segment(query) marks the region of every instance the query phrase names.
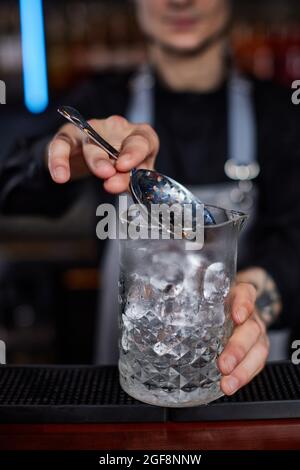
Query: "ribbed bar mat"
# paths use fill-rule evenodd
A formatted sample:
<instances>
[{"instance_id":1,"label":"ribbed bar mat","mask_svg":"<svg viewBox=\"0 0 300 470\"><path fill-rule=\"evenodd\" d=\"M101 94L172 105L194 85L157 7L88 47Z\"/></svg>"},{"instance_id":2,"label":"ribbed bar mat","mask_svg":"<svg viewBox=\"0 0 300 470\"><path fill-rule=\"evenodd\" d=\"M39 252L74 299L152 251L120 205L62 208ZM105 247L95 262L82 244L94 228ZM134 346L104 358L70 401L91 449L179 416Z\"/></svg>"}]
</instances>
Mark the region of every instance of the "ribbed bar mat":
<instances>
[{"instance_id":1,"label":"ribbed bar mat","mask_svg":"<svg viewBox=\"0 0 300 470\"><path fill-rule=\"evenodd\" d=\"M254 419L267 419L300 417L300 367L288 362L268 363L263 371L248 385L231 397L224 397L208 405L189 408L163 408L144 404L128 396L120 387L117 367L75 366L0 366L0 423L70 423L149 422Z\"/></svg>"}]
</instances>

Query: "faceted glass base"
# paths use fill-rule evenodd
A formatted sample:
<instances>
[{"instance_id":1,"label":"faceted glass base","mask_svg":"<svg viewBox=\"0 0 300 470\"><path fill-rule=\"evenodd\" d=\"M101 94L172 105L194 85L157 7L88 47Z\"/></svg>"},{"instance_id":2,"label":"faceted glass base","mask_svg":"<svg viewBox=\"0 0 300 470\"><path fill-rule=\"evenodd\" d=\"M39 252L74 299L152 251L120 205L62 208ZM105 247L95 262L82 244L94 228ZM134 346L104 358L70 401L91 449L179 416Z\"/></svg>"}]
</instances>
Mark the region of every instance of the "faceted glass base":
<instances>
[{"instance_id":1,"label":"faceted glass base","mask_svg":"<svg viewBox=\"0 0 300 470\"><path fill-rule=\"evenodd\" d=\"M213 382L206 386L205 388L197 387L189 391L185 391L181 389L165 390L161 388L151 389L140 382L127 376L125 377L120 373L120 385L124 391L134 398L143 402L153 405L167 407L192 407L207 404L219 398L224 395L220 388L220 382Z\"/></svg>"}]
</instances>

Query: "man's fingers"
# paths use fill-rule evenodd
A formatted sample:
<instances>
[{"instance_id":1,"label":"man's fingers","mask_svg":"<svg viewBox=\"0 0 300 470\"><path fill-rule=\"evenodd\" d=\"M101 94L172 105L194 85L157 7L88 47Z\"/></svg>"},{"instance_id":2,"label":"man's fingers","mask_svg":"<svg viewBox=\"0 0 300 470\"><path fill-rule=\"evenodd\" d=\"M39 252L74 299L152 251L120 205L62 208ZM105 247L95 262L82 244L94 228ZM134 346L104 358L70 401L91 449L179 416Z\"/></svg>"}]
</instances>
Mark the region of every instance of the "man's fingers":
<instances>
[{"instance_id":1,"label":"man's fingers","mask_svg":"<svg viewBox=\"0 0 300 470\"><path fill-rule=\"evenodd\" d=\"M118 173L105 181L104 184L104 189L108 192L112 194L116 194L124 192L128 190L129 182L129 173Z\"/></svg>"},{"instance_id":2,"label":"man's fingers","mask_svg":"<svg viewBox=\"0 0 300 470\"><path fill-rule=\"evenodd\" d=\"M121 172L127 172L143 163L144 168L149 168L149 160L153 160L158 150L158 139L156 134L150 126L146 125L141 125L133 131L123 142L120 152L120 156L116 163L117 170Z\"/></svg>"},{"instance_id":3,"label":"man's fingers","mask_svg":"<svg viewBox=\"0 0 300 470\"><path fill-rule=\"evenodd\" d=\"M227 375L231 373L234 369L245 357L250 350L255 344L258 340L262 332L261 326L259 324L254 318L250 318L248 321L243 324L236 327L233 334L230 338L228 342L220 356L218 360L218 366L222 374Z\"/></svg>"},{"instance_id":4,"label":"man's fingers","mask_svg":"<svg viewBox=\"0 0 300 470\"><path fill-rule=\"evenodd\" d=\"M69 162L71 149L71 145L68 141L58 136L50 142L48 150L48 165L51 176L53 180L57 183L64 183L68 181L70 177L70 166Z\"/></svg>"},{"instance_id":5,"label":"man's fingers","mask_svg":"<svg viewBox=\"0 0 300 470\"><path fill-rule=\"evenodd\" d=\"M91 126L120 151L120 155L117 161L111 160L105 151L87 140L80 130L70 124L64 125L49 145L48 162L50 173L54 181L58 183L65 183L70 179L85 176L90 172L99 178L105 180L105 188L112 193L124 192L128 187L130 169L142 167L152 169L155 157L158 150L158 138L154 130L146 124L130 124L126 119L119 116L112 116L103 120L89 120Z\"/></svg>"},{"instance_id":6,"label":"man's fingers","mask_svg":"<svg viewBox=\"0 0 300 470\"><path fill-rule=\"evenodd\" d=\"M81 131L71 124L69 123L61 127L61 128L50 143L48 149L48 165L51 177L56 183L64 183L68 181L71 175L70 168L70 158L72 153L76 149L81 146L82 136Z\"/></svg>"},{"instance_id":7,"label":"man's fingers","mask_svg":"<svg viewBox=\"0 0 300 470\"><path fill-rule=\"evenodd\" d=\"M239 283L233 288L230 294L230 300L232 317L236 324L240 324L244 323L247 319L253 313L255 306L256 294L256 290L253 285L246 283Z\"/></svg>"},{"instance_id":8,"label":"man's fingers","mask_svg":"<svg viewBox=\"0 0 300 470\"><path fill-rule=\"evenodd\" d=\"M223 391L226 395L231 395L237 391L240 388L247 384L263 368L268 355L268 345L264 337L262 337L249 352L244 359L234 370L231 374L227 376L223 376L221 380L221 387Z\"/></svg>"},{"instance_id":9,"label":"man's fingers","mask_svg":"<svg viewBox=\"0 0 300 470\"><path fill-rule=\"evenodd\" d=\"M84 158L87 165L90 171L96 176L102 179L107 179L115 175L116 171L113 162L109 158L106 152L96 145L92 143L84 143L82 149Z\"/></svg>"}]
</instances>

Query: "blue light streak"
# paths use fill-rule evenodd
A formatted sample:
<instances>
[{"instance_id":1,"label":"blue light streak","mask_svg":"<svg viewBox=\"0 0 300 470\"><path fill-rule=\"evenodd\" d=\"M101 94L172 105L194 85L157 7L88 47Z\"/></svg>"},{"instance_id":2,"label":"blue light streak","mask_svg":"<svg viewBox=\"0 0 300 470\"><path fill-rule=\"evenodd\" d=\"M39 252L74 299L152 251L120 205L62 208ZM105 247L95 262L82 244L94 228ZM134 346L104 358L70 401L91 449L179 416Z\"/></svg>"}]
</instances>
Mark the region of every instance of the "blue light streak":
<instances>
[{"instance_id":1,"label":"blue light streak","mask_svg":"<svg viewBox=\"0 0 300 470\"><path fill-rule=\"evenodd\" d=\"M23 72L24 88L25 104L29 111L33 113L41 113L48 107L48 87L47 74L46 51L42 0L20 0L20 12L21 26L22 44Z\"/></svg>"}]
</instances>

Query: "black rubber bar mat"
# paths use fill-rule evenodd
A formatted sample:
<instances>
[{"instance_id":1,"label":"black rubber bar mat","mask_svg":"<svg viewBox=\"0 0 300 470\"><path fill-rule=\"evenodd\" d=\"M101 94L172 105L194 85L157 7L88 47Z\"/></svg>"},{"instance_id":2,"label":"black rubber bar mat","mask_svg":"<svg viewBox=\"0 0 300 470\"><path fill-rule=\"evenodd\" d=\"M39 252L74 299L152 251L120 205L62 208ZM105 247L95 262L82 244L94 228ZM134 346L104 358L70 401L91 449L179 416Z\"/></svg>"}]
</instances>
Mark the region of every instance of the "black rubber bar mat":
<instances>
[{"instance_id":1,"label":"black rubber bar mat","mask_svg":"<svg viewBox=\"0 0 300 470\"><path fill-rule=\"evenodd\" d=\"M163 408L144 404L128 396L120 387L117 367L75 366L0 366L0 423L104 423L186 421L203 421L255 419L300 418L300 367L287 362L268 363L263 371L249 384L231 397L223 397L211 404L189 408Z\"/></svg>"}]
</instances>

